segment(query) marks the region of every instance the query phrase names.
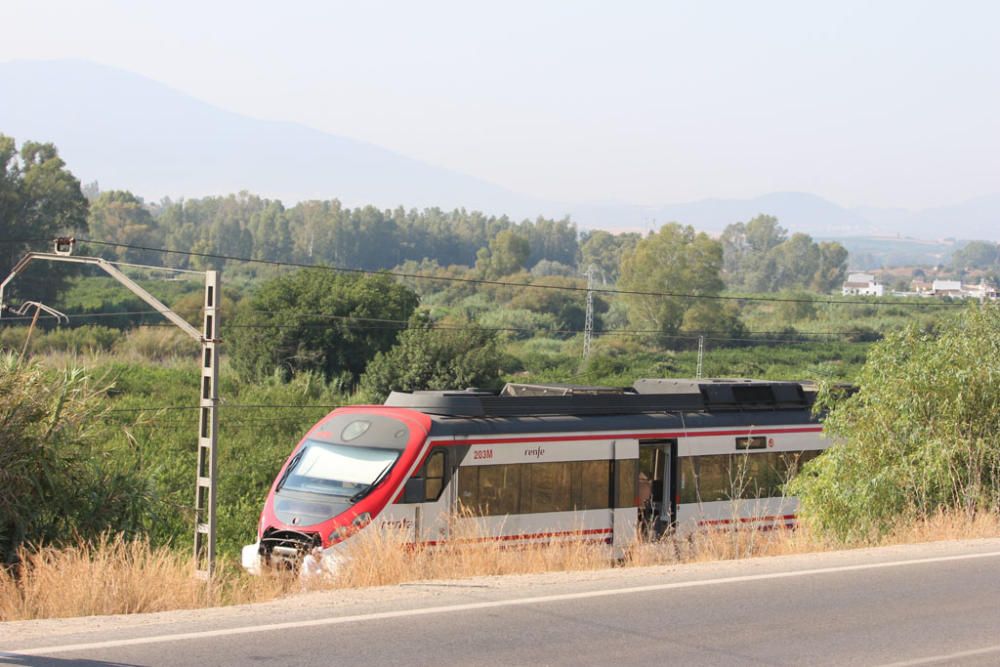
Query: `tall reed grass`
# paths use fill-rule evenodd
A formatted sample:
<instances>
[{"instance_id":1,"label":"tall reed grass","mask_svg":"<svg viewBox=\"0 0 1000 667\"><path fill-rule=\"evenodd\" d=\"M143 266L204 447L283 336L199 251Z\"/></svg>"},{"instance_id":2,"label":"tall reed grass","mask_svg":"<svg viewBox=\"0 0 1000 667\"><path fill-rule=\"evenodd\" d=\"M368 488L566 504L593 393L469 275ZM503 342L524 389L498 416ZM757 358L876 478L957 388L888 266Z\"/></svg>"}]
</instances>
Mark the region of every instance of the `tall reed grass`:
<instances>
[{"instance_id":1,"label":"tall reed grass","mask_svg":"<svg viewBox=\"0 0 1000 667\"><path fill-rule=\"evenodd\" d=\"M536 543L515 546L485 537L475 522L460 523L450 542L435 547L413 546L408 535L394 529L365 531L355 537L333 576L316 579L306 586L290 571L270 571L257 577L245 574L235 563L224 561L210 584L192 577L191 557L165 547L154 548L145 540L128 541L118 536L63 549L47 548L22 551L19 572L0 569L0 621L162 611L267 601L307 589L363 588L424 580L458 579L471 577L690 563L816 552L848 547L875 546L1000 536L1000 516L990 513L940 512L924 519L903 523L882 537L846 544L825 538L805 528L761 530L744 525L636 543L621 560L613 560L609 545L584 541Z\"/></svg>"}]
</instances>

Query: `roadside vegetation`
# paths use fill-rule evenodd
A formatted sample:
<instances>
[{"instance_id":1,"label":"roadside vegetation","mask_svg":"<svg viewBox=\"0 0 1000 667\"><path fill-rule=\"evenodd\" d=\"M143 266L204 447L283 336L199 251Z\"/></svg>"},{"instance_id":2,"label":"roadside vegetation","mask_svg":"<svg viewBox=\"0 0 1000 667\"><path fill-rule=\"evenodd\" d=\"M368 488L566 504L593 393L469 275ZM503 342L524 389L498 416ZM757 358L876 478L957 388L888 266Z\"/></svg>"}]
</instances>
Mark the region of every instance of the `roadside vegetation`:
<instances>
[{"instance_id":1,"label":"roadside vegetation","mask_svg":"<svg viewBox=\"0 0 1000 667\"><path fill-rule=\"evenodd\" d=\"M271 571L259 576L246 575L232 559L225 559L211 585L192 577L190 557L166 546L154 547L145 538L131 541L107 536L73 546L25 550L18 575L0 569L0 622L36 619L153 612L263 602L304 591L385 586L409 582L549 572L595 570L613 566L607 546L584 542L546 543L510 548L493 540L436 548L411 546L401 535L390 532L363 534L351 548L351 559L342 564L335 577L318 579L305 585L289 571ZM815 533L810 529L763 531L746 528L698 533L687 537L668 537L655 543L637 545L617 567L641 567L800 554L837 549L994 537L1000 536L1000 520L995 513L970 516L963 512L940 512L917 521L904 521L875 540L841 542ZM465 536L475 541L474 529Z\"/></svg>"}]
</instances>

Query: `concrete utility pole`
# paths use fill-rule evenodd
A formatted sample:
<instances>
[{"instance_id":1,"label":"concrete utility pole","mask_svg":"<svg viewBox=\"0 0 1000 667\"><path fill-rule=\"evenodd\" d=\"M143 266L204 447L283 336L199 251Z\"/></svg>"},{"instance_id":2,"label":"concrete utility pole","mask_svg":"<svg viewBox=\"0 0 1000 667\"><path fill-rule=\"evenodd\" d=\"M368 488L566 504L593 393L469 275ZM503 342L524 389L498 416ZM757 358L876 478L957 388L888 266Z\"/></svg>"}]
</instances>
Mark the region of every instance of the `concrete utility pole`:
<instances>
[{"instance_id":1,"label":"concrete utility pole","mask_svg":"<svg viewBox=\"0 0 1000 667\"><path fill-rule=\"evenodd\" d=\"M0 284L0 318L3 311L5 287L34 260L54 261L98 266L195 340L201 343L202 353L200 359L201 370L197 475L196 479L194 552L196 575L206 579L212 576L215 560L216 510L218 399L218 345L221 341L216 336L219 326L220 277L217 271L205 271L204 320L201 332L133 281L109 261L99 257L71 256L76 240L71 238L60 238L55 241L54 253L31 252L24 256ZM144 268L162 269L163 267L132 265Z\"/></svg>"}]
</instances>

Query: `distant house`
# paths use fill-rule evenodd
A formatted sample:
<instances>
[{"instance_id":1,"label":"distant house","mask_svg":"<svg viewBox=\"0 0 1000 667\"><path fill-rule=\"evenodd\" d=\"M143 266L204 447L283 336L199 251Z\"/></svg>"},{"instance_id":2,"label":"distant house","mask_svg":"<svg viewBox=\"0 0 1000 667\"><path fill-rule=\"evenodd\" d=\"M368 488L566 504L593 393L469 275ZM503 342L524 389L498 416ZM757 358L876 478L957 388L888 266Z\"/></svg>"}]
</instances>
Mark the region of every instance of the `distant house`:
<instances>
[{"instance_id":1,"label":"distant house","mask_svg":"<svg viewBox=\"0 0 1000 667\"><path fill-rule=\"evenodd\" d=\"M998 299L998 292L996 288L988 284L983 280L977 285L964 285L963 290L968 298L973 298L983 300L989 299L994 300Z\"/></svg>"},{"instance_id":2,"label":"distant house","mask_svg":"<svg viewBox=\"0 0 1000 667\"><path fill-rule=\"evenodd\" d=\"M884 295L884 286L878 282L873 274L863 273L853 273L848 275L847 281L843 284L842 293L845 296L875 296L880 297Z\"/></svg>"},{"instance_id":3,"label":"distant house","mask_svg":"<svg viewBox=\"0 0 1000 667\"><path fill-rule=\"evenodd\" d=\"M978 284L964 284L958 280L935 280L929 283L924 281L914 280L912 284L914 292L920 296L984 299L997 299L997 289L983 281Z\"/></svg>"},{"instance_id":4,"label":"distant house","mask_svg":"<svg viewBox=\"0 0 1000 667\"><path fill-rule=\"evenodd\" d=\"M932 284L932 289L931 291L934 296L947 296L960 298L965 296L961 281L951 280L934 280Z\"/></svg>"}]
</instances>

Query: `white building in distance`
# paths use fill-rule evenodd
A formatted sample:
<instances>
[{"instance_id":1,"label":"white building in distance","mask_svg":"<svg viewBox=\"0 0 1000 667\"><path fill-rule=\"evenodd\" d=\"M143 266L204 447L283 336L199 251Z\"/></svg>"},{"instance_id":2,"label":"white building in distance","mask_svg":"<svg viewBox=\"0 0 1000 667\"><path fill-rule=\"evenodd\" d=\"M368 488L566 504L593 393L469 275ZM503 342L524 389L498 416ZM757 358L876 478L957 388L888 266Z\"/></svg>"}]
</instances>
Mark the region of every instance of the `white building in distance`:
<instances>
[{"instance_id":1,"label":"white building in distance","mask_svg":"<svg viewBox=\"0 0 1000 667\"><path fill-rule=\"evenodd\" d=\"M853 273L848 275L847 280L843 285L841 293L845 296L873 296L880 297L884 295L884 286L878 282L873 274L863 273Z\"/></svg>"},{"instance_id":2,"label":"white building in distance","mask_svg":"<svg viewBox=\"0 0 1000 667\"><path fill-rule=\"evenodd\" d=\"M932 282L914 281L913 285L916 295L925 296L961 298L969 298L983 300L992 300L997 299L997 289L983 281L978 284L965 284L957 280L935 280Z\"/></svg>"}]
</instances>

